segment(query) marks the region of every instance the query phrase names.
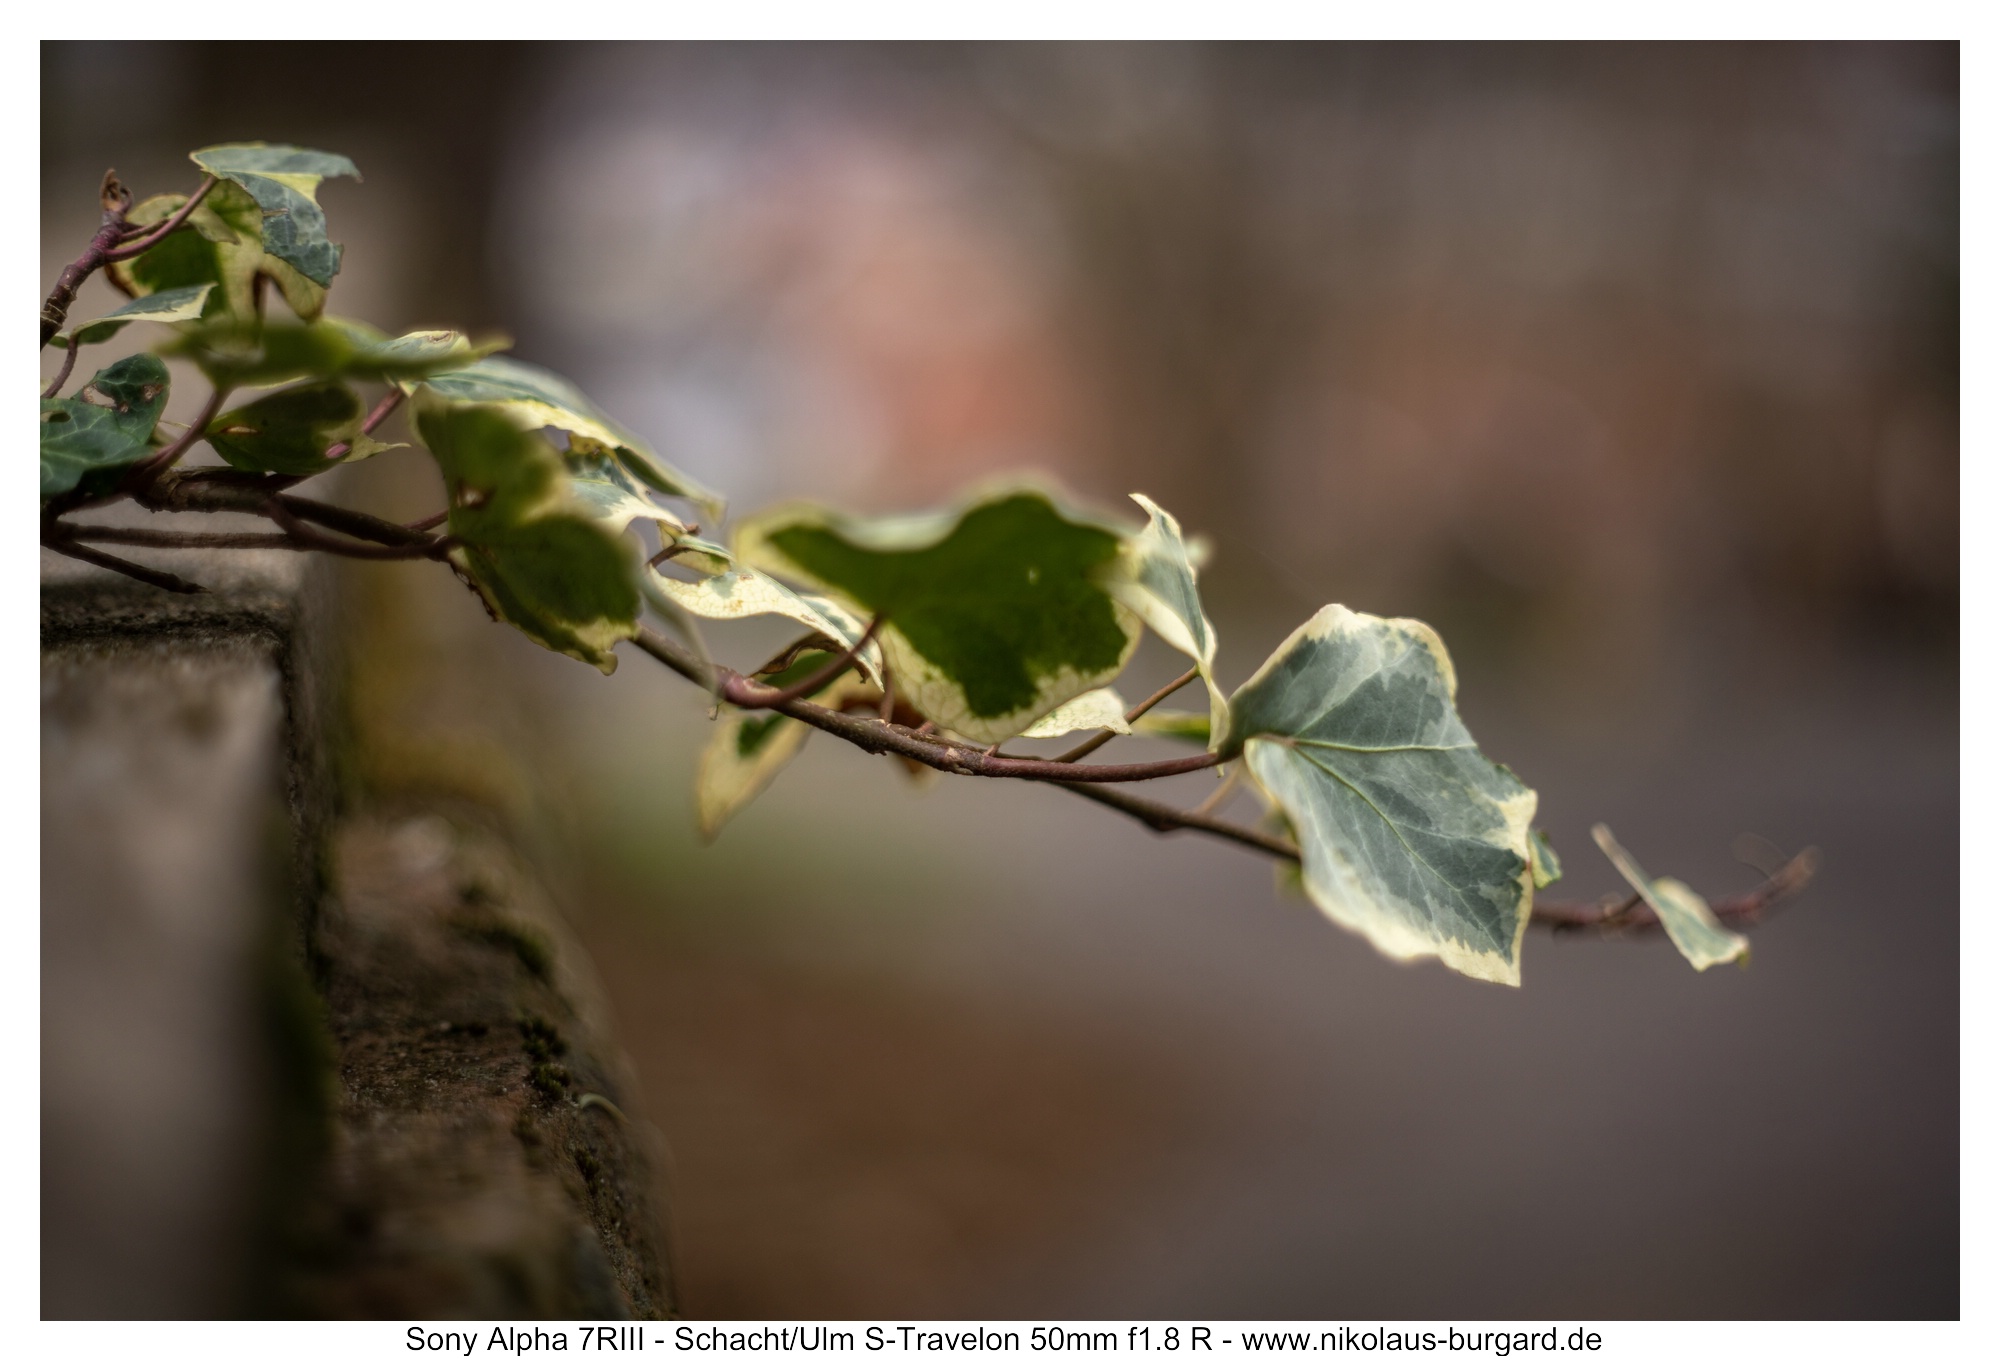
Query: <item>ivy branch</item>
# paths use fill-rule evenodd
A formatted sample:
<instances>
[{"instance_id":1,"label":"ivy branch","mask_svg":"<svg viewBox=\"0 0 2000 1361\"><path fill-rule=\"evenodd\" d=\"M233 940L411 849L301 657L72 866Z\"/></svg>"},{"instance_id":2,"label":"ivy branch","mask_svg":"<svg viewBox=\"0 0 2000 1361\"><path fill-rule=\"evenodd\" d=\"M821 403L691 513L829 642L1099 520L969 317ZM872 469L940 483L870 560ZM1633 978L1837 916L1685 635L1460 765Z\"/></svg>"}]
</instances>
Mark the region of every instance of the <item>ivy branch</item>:
<instances>
[{"instance_id":1,"label":"ivy branch","mask_svg":"<svg viewBox=\"0 0 2000 1361\"><path fill-rule=\"evenodd\" d=\"M1139 533L1066 509L1039 487L999 488L948 514L895 521L856 520L815 506L779 508L737 524L731 549L705 540L667 501L722 515L721 500L660 460L563 379L446 330L392 337L320 313L339 259L314 195L321 178L356 173L344 156L250 142L193 153L205 176L187 197L138 205L110 172L100 187L101 225L42 306L42 342L64 341L64 365L42 395L43 546L172 592L204 588L104 549L292 550L359 559L442 561L502 620L542 645L609 670L622 640L710 694L725 717L704 761L698 800L707 832L766 784L811 731L944 775L1047 783L1165 833L1193 832L1279 860L1321 909L1398 957L1429 953L1473 976L1517 983L1520 926L1627 936L1663 930L1697 969L1742 957L1748 946L1731 928L1754 924L1808 883L1818 862L1810 849L1773 868L1753 891L1712 901L1644 873L1601 826L1596 839L1634 891L1588 904L1535 894L1561 874L1552 849L1530 826L1536 795L1481 754L1455 711L1456 678L1441 640L1425 625L1326 606L1227 698L1214 681L1215 633L1198 598L1198 555L1170 514L1138 495L1149 522ZM415 432L443 475L448 508L403 525L297 493L300 483L384 448L372 436L415 394ZM193 360L210 382L198 415L171 440L160 433L171 375L153 354L120 360L61 398L82 348L137 320L174 327L166 353ZM753 676L712 661L693 620L782 615L809 632ZM1184 674L1129 707L1111 687L1145 628L1193 660ZM81 523L76 515L126 501L157 513L250 515L269 530L212 532ZM1200 753L1133 763L1087 760L1120 735L1148 731L1201 743ZM1226 779L1193 808L1135 794L1131 786L1219 767ZM132 302L63 333L80 285L101 269ZM1090 734L1049 759L1006 753L1008 739ZM1268 805L1261 826L1221 816L1246 785ZM1208 710L1168 714L1159 705L1199 681ZM651 524L661 546L639 567L625 531ZM642 588L684 642L640 624ZM231 466L186 468L182 460L204 442ZM366 412L351 383L366 380L389 388ZM194 227L201 243L154 254L169 237ZM265 315L271 285L297 318ZM236 390L278 389L225 412Z\"/></svg>"}]
</instances>

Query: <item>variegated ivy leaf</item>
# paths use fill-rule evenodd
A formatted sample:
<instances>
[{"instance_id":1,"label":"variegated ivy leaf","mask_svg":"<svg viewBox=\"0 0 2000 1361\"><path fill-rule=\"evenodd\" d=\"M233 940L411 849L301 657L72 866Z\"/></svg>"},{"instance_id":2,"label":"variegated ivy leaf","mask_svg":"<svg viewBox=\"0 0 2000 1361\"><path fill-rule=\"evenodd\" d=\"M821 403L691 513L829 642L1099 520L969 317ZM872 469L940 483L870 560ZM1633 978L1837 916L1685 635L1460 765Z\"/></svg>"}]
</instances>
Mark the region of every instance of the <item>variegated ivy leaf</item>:
<instances>
[{"instance_id":1,"label":"variegated ivy leaf","mask_svg":"<svg viewBox=\"0 0 2000 1361\"><path fill-rule=\"evenodd\" d=\"M323 288L329 285L340 267L341 247L328 240L324 213L316 201L317 188L325 177L361 178L352 161L343 156L291 146L244 143L213 146L191 153L190 159L211 175L239 186L256 202L263 216L261 234L265 250Z\"/></svg>"},{"instance_id":2,"label":"variegated ivy leaf","mask_svg":"<svg viewBox=\"0 0 2000 1361\"><path fill-rule=\"evenodd\" d=\"M1538 829L1534 832L1530 845L1532 854L1534 887L1539 890L1561 879L1562 871L1559 858L1543 832Z\"/></svg>"},{"instance_id":3,"label":"variegated ivy leaf","mask_svg":"<svg viewBox=\"0 0 2000 1361\"><path fill-rule=\"evenodd\" d=\"M1168 644L1193 659L1210 696L1210 746L1219 747L1224 740L1229 705L1213 676L1216 636L1202 608L1196 584L1197 562L1175 518L1141 493L1131 496L1149 515L1148 527L1127 541L1119 572L1105 581L1113 596L1133 611Z\"/></svg>"},{"instance_id":4,"label":"variegated ivy leaf","mask_svg":"<svg viewBox=\"0 0 2000 1361\"><path fill-rule=\"evenodd\" d=\"M715 730L699 761L696 786L698 824L703 838L714 838L728 819L763 791L801 750L812 730L808 725L773 711L747 711L724 705ZM759 678L780 689L808 679L831 661L835 654L812 648L801 653L783 670ZM850 696L873 693L872 686L849 669L809 696L818 703L836 708Z\"/></svg>"},{"instance_id":5,"label":"variegated ivy leaf","mask_svg":"<svg viewBox=\"0 0 2000 1361\"><path fill-rule=\"evenodd\" d=\"M190 230L175 232L132 260L107 267L115 282L127 291L142 296L205 283L215 285L202 311L207 318L230 316L246 322L255 318L255 281L260 274L274 282L289 307L304 320L317 318L324 306L326 290L277 257L265 253L262 210L248 192L228 182L218 184L186 218ZM149 197L127 214L134 226L154 226L173 216L187 200L185 194Z\"/></svg>"},{"instance_id":6,"label":"variegated ivy leaf","mask_svg":"<svg viewBox=\"0 0 2000 1361\"><path fill-rule=\"evenodd\" d=\"M1227 750L1240 749L1251 774L1289 819L1299 838L1306 891L1323 912L1398 960L1432 955L1465 975L1519 986L1519 946L1530 916L1536 857L1529 834L1537 796L1505 769L1482 756L1455 710L1455 676L1443 644L1429 627L1414 620L1378 618L1330 604L1297 630L1232 698Z\"/></svg>"},{"instance_id":7,"label":"variegated ivy leaf","mask_svg":"<svg viewBox=\"0 0 2000 1361\"><path fill-rule=\"evenodd\" d=\"M570 495L560 453L538 436L515 425L505 413L485 407L453 405L419 398L417 429L437 460L448 486L448 531L457 542L450 559L477 588L494 617L513 624L542 645L592 664L608 674L616 668L612 645L637 633L639 602L633 541L606 529Z\"/></svg>"},{"instance_id":8,"label":"variegated ivy leaf","mask_svg":"<svg viewBox=\"0 0 2000 1361\"><path fill-rule=\"evenodd\" d=\"M1629 884L1654 911L1676 948L1698 972L1719 964L1748 959L1750 944L1744 936L1726 929L1715 916L1705 899L1682 882L1669 878L1651 879L1613 837L1605 824L1593 826L1593 838Z\"/></svg>"},{"instance_id":9,"label":"variegated ivy leaf","mask_svg":"<svg viewBox=\"0 0 2000 1361\"><path fill-rule=\"evenodd\" d=\"M734 541L740 561L803 579L843 600L857 615L884 617L880 635L898 694L927 718L974 741L991 744L1017 735L1060 704L1117 676L1139 640L1140 622L1099 584L1118 557L1122 537L1115 529L1067 515L1041 490L994 491L961 513L862 520L812 506L779 507L740 525Z\"/></svg>"},{"instance_id":10,"label":"variegated ivy leaf","mask_svg":"<svg viewBox=\"0 0 2000 1361\"><path fill-rule=\"evenodd\" d=\"M352 389L339 382L315 382L284 389L218 415L204 433L208 442L233 468L306 477L332 466L325 455L329 446L356 441L365 414L362 402ZM385 448L371 440L348 449L341 462L363 457Z\"/></svg>"},{"instance_id":11,"label":"variegated ivy leaf","mask_svg":"<svg viewBox=\"0 0 2000 1361\"><path fill-rule=\"evenodd\" d=\"M158 292L131 300L103 316L75 327L52 338L52 343L65 348L71 343L94 344L110 339L126 325L138 321L171 323L196 320L200 315L214 286L211 282Z\"/></svg>"},{"instance_id":12,"label":"variegated ivy leaf","mask_svg":"<svg viewBox=\"0 0 2000 1361\"><path fill-rule=\"evenodd\" d=\"M95 374L76 397L41 400L40 422L41 496L43 500L72 490L87 479L126 468L152 453L151 439L169 394L170 378L165 365L155 356L143 354L122 359Z\"/></svg>"},{"instance_id":13,"label":"variegated ivy leaf","mask_svg":"<svg viewBox=\"0 0 2000 1361\"><path fill-rule=\"evenodd\" d=\"M1105 687L1086 692L1068 701L1038 720L1020 734L1023 738L1054 738L1071 732L1107 729L1122 735L1134 731L1124 716L1129 707L1113 688Z\"/></svg>"},{"instance_id":14,"label":"variegated ivy leaf","mask_svg":"<svg viewBox=\"0 0 2000 1361\"><path fill-rule=\"evenodd\" d=\"M565 457L573 494L610 527L622 531L635 519L649 519L658 526L664 543L673 544L688 528L681 519L647 497L645 489L612 453L597 444L580 450L573 446Z\"/></svg>"},{"instance_id":15,"label":"variegated ivy leaf","mask_svg":"<svg viewBox=\"0 0 2000 1361\"><path fill-rule=\"evenodd\" d=\"M1140 716L1132 725L1134 733L1191 742L1205 747L1210 745L1212 733L1211 714L1174 709L1156 708Z\"/></svg>"},{"instance_id":16,"label":"variegated ivy leaf","mask_svg":"<svg viewBox=\"0 0 2000 1361\"><path fill-rule=\"evenodd\" d=\"M341 378L406 381L467 365L512 342L498 336L475 342L455 331L427 330L391 337L359 321L330 317L303 324L270 323L224 316L189 328L163 352L190 358L220 387L266 386L302 378L328 379Z\"/></svg>"},{"instance_id":17,"label":"variegated ivy leaf","mask_svg":"<svg viewBox=\"0 0 2000 1361\"><path fill-rule=\"evenodd\" d=\"M648 572L647 587L691 614L712 620L736 620L768 615L792 619L837 642L853 646L866 634L866 623L835 600L809 592L798 592L754 568L736 567L689 583L655 572ZM879 687L882 683L880 643L871 642L856 657L864 673Z\"/></svg>"},{"instance_id":18,"label":"variegated ivy leaf","mask_svg":"<svg viewBox=\"0 0 2000 1361\"><path fill-rule=\"evenodd\" d=\"M554 427L569 434L572 452L588 453L593 445L612 452L630 475L655 492L695 502L711 519L720 521L726 507L722 498L686 475L664 464L643 441L611 420L575 386L552 372L512 358L489 358L442 376L427 379L422 386L449 401L486 403L502 407L523 429Z\"/></svg>"}]
</instances>

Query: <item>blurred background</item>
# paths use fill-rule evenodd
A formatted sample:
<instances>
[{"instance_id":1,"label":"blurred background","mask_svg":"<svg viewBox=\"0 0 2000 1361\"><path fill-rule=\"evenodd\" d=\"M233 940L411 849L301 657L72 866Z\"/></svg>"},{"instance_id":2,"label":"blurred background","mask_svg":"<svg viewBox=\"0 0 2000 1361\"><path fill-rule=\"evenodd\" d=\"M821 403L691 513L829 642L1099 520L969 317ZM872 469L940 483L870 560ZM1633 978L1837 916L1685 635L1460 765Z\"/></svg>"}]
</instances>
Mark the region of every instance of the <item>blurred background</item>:
<instances>
[{"instance_id":1,"label":"blurred background","mask_svg":"<svg viewBox=\"0 0 2000 1361\"><path fill-rule=\"evenodd\" d=\"M1320 603L1429 619L1453 648L1472 731L1535 788L1576 898L1615 888L1586 831L1604 819L1649 868L1718 895L1754 884L1738 834L1825 855L1807 898L1756 934L1752 967L1694 975L1665 943L1529 936L1519 992L1389 962L1273 887L1270 864L1221 845L1163 839L1051 790L909 780L824 739L709 847L694 837L690 780L707 729L701 697L635 652L609 680L495 625L447 575L406 566L351 574L356 708L400 737L374 746L371 789L469 788L513 811L594 955L672 1162L663 1172L684 1308L693 1316L1279 1317L1952 1316L1958 1314L1958 58L1955 46L43 44L43 279L82 248L106 165L144 194L191 187L187 150L222 140L292 141L350 154L367 178L321 191L346 261L331 306L381 325L503 330L744 510L799 494L873 511L932 505L984 475L1029 466L1137 524L1125 492L1147 491L1215 545L1203 586L1231 688ZM429 513L441 494L420 453L403 449L355 472L342 493L371 508ZM786 634L754 625L710 637L738 665L762 660ZM1149 639L1124 690L1141 695L1181 665ZM94 281L77 316L112 304Z\"/></svg>"}]
</instances>

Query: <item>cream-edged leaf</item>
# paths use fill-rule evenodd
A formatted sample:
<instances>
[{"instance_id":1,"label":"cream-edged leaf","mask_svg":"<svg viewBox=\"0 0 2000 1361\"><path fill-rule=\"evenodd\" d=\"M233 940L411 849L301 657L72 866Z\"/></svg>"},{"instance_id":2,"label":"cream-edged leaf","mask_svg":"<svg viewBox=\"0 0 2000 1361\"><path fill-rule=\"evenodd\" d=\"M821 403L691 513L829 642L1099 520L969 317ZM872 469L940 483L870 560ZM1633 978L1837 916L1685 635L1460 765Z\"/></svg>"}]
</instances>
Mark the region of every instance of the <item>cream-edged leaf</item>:
<instances>
[{"instance_id":1,"label":"cream-edged leaf","mask_svg":"<svg viewBox=\"0 0 2000 1361\"><path fill-rule=\"evenodd\" d=\"M1380 618L1329 605L1300 627L1232 698L1229 737L1264 792L1282 809L1300 839L1304 888L1324 913L1395 959L1433 956L1468 976L1519 986L1520 942L1530 918L1535 868L1530 829L1537 797L1508 771L1483 757L1454 709L1455 678L1442 643L1428 626L1413 620Z\"/></svg>"},{"instance_id":2,"label":"cream-edged leaf","mask_svg":"<svg viewBox=\"0 0 2000 1361\"><path fill-rule=\"evenodd\" d=\"M587 662L608 673L616 668L612 645L637 633L639 606L635 544L592 518L570 494L561 456L544 438L519 428L499 410L419 399L417 429L445 476L449 504L448 530L455 541L450 560L477 589L494 616L514 625L541 645Z\"/></svg>"},{"instance_id":3,"label":"cream-edged leaf","mask_svg":"<svg viewBox=\"0 0 2000 1361\"><path fill-rule=\"evenodd\" d=\"M1099 584L1118 559L1122 537L1116 529L1064 512L1044 490L1018 488L991 492L957 513L863 519L808 505L782 507L745 521L736 531L735 550L741 562L802 580L843 600L858 616L882 616L881 639L898 695L928 719L975 742L994 743L1017 735L1065 701L1114 679L1138 642L1140 621Z\"/></svg>"},{"instance_id":4,"label":"cream-edged leaf","mask_svg":"<svg viewBox=\"0 0 2000 1361\"><path fill-rule=\"evenodd\" d=\"M694 502L709 516L719 521L726 507L722 497L660 460L657 454L639 438L613 421L574 385L554 373L516 359L492 357L422 382L423 386L445 400L497 405L525 429L558 428L570 436L573 451L582 452L581 440L613 452L631 476L656 492Z\"/></svg>"},{"instance_id":5,"label":"cream-edged leaf","mask_svg":"<svg viewBox=\"0 0 2000 1361\"><path fill-rule=\"evenodd\" d=\"M243 143L212 146L190 153L190 159L211 175L233 182L254 199L262 214L263 249L324 289L340 269L341 247L328 239L324 213L315 198L322 179L339 176L361 178L352 161L343 156L293 146Z\"/></svg>"},{"instance_id":6,"label":"cream-edged leaf","mask_svg":"<svg viewBox=\"0 0 2000 1361\"><path fill-rule=\"evenodd\" d=\"M1034 723L1020 735L1026 738L1054 738L1071 732L1107 729L1119 734L1130 734L1133 730L1124 715L1129 707L1115 689L1105 687L1086 692L1066 702Z\"/></svg>"},{"instance_id":7,"label":"cream-edged leaf","mask_svg":"<svg viewBox=\"0 0 2000 1361\"><path fill-rule=\"evenodd\" d=\"M1196 556L1175 518L1143 494L1133 493L1131 497L1149 516L1147 528L1127 540L1118 571L1105 579L1112 595L1139 616L1164 641L1193 660L1208 691L1210 707L1210 747L1219 747L1226 738L1228 702L1213 677L1217 638L1198 597Z\"/></svg>"},{"instance_id":8,"label":"cream-edged leaf","mask_svg":"<svg viewBox=\"0 0 2000 1361\"><path fill-rule=\"evenodd\" d=\"M657 572L648 572L647 588L695 616L724 621L771 615L792 619L837 642L853 647L865 634L868 626L840 603L823 595L797 591L753 568L739 566L692 582L682 581ZM874 685L882 685L882 654L879 644L872 641L856 655L859 665Z\"/></svg>"},{"instance_id":9,"label":"cream-edged leaf","mask_svg":"<svg viewBox=\"0 0 2000 1361\"><path fill-rule=\"evenodd\" d=\"M728 819L764 790L801 750L812 730L808 725L770 710L741 710L725 704L697 768L696 804L699 829L704 838L714 838ZM833 653L807 649L780 672L759 677L768 684L781 689L809 678L832 661ZM815 702L837 708L848 696L872 692L872 688L850 669L811 695Z\"/></svg>"},{"instance_id":10,"label":"cream-edged leaf","mask_svg":"<svg viewBox=\"0 0 2000 1361\"><path fill-rule=\"evenodd\" d=\"M1724 927L1713 913L1705 899L1677 879L1651 879L1615 839L1607 826L1598 823L1592 830L1594 839L1612 864L1654 912L1677 949L1698 972L1714 965L1748 959L1750 946L1747 938Z\"/></svg>"},{"instance_id":11,"label":"cream-edged leaf","mask_svg":"<svg viewBox=\"0 0 2000 1361\"><path fill-rule=\"evenodd\" d=\"M202 283L162 291L130 300L111 312L54 337L52 343L64 348L71 343L94 344L108 340L126 325L138 321L172 323L195 320L199 317L215 284Z\"/></svg>"}]
</instances>

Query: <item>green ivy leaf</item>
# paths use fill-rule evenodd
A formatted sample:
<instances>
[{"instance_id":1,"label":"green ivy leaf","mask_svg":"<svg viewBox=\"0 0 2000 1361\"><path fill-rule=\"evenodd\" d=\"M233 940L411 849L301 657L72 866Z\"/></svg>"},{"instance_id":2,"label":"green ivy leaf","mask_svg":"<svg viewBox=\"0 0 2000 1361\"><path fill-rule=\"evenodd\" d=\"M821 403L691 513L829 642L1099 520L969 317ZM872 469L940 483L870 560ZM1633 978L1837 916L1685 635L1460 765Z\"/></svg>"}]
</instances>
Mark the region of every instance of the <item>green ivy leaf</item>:
<instances>
[{"instance_id":1,"label":"green ivy leaf","mask_svg":"<svg viewBox=\"0 0 2000 1361\"><path fill-rule=\"evenodd\" d=\"M323 178L342 176L360 179L359 171L347 157L290 146L244 143L213 146L191 153L190 159L207 173L240 186L256 202L263 215L262 236L264 250L323 288L329 285L340 267L341 247L328 240L324 213L316 201L316 191Z\"/></svg>"},{"instance_id":2,"label":"green ivy leaf","mask_svg":"<svg viewBox=\"0 0 2000 1361\"><path fill-rule=\"evenodd\" d=\"M1105 687L1088 691L1066 702L1039 719L1020 734L1024 738L1051 738L1078 731L1093 731L1107 728L1119 734L1129 734L1134 730L1124 717L1129 706L1113 688Z\"/></svg>"},{"instance_id":3,"label":"green ivy leaf","mask_svg":"<svg viewBox=\"0 0 2000 1361\"><path fill-rule=\"evenodd\" d=\"M545 369L511 358L489 358L424 382L426 389L449 401L491 404L505 409L516 423L527 429L554 427L569 434L572 451L582 454L609 450L633 478L656 492L694 502L715 521L722 519L725 500L682 473L664 464L644 442L612 421L574 385Z\"/></svg>"},{"instance_id":4,"label":"green ivy leaf","mask_svg":"<svg viewBox=\"0 0 2000 1361\"><path fill-rule=\"evenodd\" d=\"M864 521L811 506L780 508L746 522L735 533L736 556L754 566L789 573L835 595L859 614L884 616L880 636L900 695L931 720L976 742L992 743L1017 735L1060 704L1117 676L1138 641L1140 622L1098 583L1120 554L1121 537L1114 529L1067 516L1040 490L994 492L961 513Z\"/></svg>"},{"instance_id":5,"label":"green ivy leaf","mask_svg":"<svg viewBox=\"0 0 2000 1361\"><path fill-rule=\"evenodd\" d=\"M639 601L632 541L607 530L570 495L561 457L545 440L518 427L504 412L483 406L458 406L420 398L417 416L419 434L437 460L448 487L448 532L458 541L450 559L477 588L494 617L514 625L543 646L588 662L608 674L616 668L612 645L637 633Z\"/></svg>"},{"instance_id":6,"label":"green ivy leaf","mask_svg":"<svg viewBox=\"0 0 2000 1361\"><path fill-rule=\"evenodd\" d=\"M325 318L307 323L269 323L224 316L187 329L162 352L192 359L218 387L267 386L302 378L326 379L345 378L401 382L468 365L510 342L500 336L476 342L455 331L425 330L393 338L351 318Z\"/></svg>"},{"instance_id":7,"label":"green ivy leaf","mask_svg":"<svg viewBox=\"0 0 2000 1361\"><path fill-rule=\"evenodd\" d=\"M43 500L72 490L91 474L128 467L152 453L151 438L169 395L170 377L164 364L152 355L141 354L122 359L98 372L76 397L41 400L41 496ZM95 391L103 401L88 401L85 394Z\"/></svg>"},{"instance_id":8,"label":"green ivy leaf","mask_svg":"<svg viewBox=\"0 0 2000 1361\"><path fill-rule=\"evenodd\" d=\"M159 292L131 300L103 316L75 327L52 338L52 343L65 348L71 343L86 344L102 343L118 333L126 325L136 321L171 323L191 321L199 317L214 286L211 282Z\"/></svg>"},{"instance_id":9,"label":"green ivy leaf","mask_svg":"<svg viewBox=\"0 0 2000 1361\"><path fill-rule=\"evenodd\" d=\"M1136 614L1168 644L1193 659L1208 692L1210 705L1210 745L1218 748L1225 738L1229 704L1213 677L1217 639L1203 609L1197 589L1197 566L1175 518L1141 493L1131 496L1147 513L1150 521L1145 529L1128 540L1122 561L1123 571L1105 581L1112 595Z\"/></svg>"},{"instance_id":10,"label":"green ivy leaf","mask_svg":"<svg viewBox=\"0 0 2000 1361\"><path fill-rule=\"evenodd\" d=\"M792 619L836 642L852 647L866 634L866 624L833 599L807 592L798 592L765 574L748 567L736 567L692 582L682 581L651 570L645 574L647 588L686 611L699 617L727 621L767 615ZM875 685L882 685L880 643L871 642L856 657L863 671Z\"/></svg>"},{"instance_id":11,"label":"green ivy leaf","mask_svg":"<svg viewBox=\"0 0 2000 1361\"><path fill-rule=\"evenodd\" d=\"M1725 928L1712 912L1706 900L1683 883L1669 878L1651 879L1613 837L1607 826L1598 823L1592 830L1597 844L1635 891L1652 908L1676 948L1698 972L1730 961L1748 962L1750 946L1746 937Z\"/></svg>"},{"instance_id":12,"label":"green ivy leaf","mask_svg":"<svg viewBox=\"0 0 2000 1361\"><path fill-rule=\"evenodd\" d=\"M215 285L203 311L208 318L228 316L247 322L255 319L255 280L260 274L272 280L291 309L304 320L316 319L324 307L325 289L264 249L262 210L247 192L227 182L218 184L186 219L191 230L176 232L131 261L115 263L108 268L116 284L140 296L206 283ZM127 216L134 225L154 226L173 216L186 201L186 195L157 195L136 206Z\"/></svg>"},{"instance_id":13,"label":"green ivy leaf","mask_svg":"<svg viewBox=\"0 0 2000 1361\"><path fill-rule=\"evenodd\" d=\"M699 762L696 784L697 819L703 838L714 839L728 819L765 789L802 748L812 730L808 725L772 711L747 711L725 706ZM819 650L806 650L781 671L760 677L768 684L782 688L806 680L832 660L834 654ZM871 692L867 683L849 669L810 696L818 702L836 708L848 697Z\"/></svg>"},{"instance_id":14,"label":"green ivy leaf","mask_svg":"<svg viewBox=\"0 0 2000 1361\"><path fill-rule=\"evenodd\" d=\"M353 440L358 434L365 414L362 402L352 389L339 382L316 382L285 389L218 415L204 433L209 443L233 468L308 477L331 466L324 453L333 444ZM344 459L366 455L382 448L369 441L366 448L350 449Z\"/></svg>"},{"instance_id":15,"label":"green ivy leaf","mask_svg":"<svg viewBox=\"0 0 2000 1361\"><path fill-rule=\"evenodd\" d=\"M1396 959L1434 955L1459 973L1519 986L1519 946L1531 912L1535 856L1529 832L1537 797L1508 771L1482 757L1455 710L1455 675L1442 643L1428 626L1414 620L1377 618L1330 604L1297 630L1232 698L1227 750L1240 748L1248 769L1300 835L1305 889L1322 911Z\"/></svg>"}]
</instances>

